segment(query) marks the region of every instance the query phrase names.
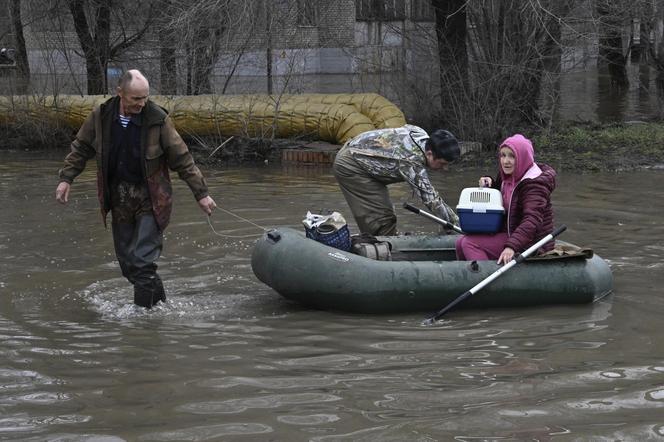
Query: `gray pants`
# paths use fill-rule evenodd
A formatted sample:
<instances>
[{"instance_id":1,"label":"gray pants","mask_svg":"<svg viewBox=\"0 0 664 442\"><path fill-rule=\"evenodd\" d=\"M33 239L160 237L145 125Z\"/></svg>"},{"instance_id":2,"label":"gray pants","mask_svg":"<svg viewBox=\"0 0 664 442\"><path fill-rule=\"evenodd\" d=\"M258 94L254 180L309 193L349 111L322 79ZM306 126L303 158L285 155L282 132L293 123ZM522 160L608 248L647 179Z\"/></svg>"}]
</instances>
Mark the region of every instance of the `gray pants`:
<instances>
[{"instance_id":1,"label":"gray pants","mask_svg":"<svg viewBox=\"0 0 664 442\"><path fill-rule=\"evenodd\" d=\"M160 256L163 245L163 236L158 227L152 212L150 200L145 186L126 183L120 183L112 188L112 228L115 252L121 268L123 276L134 286L134 304L149 308L158 302L166 300L163 284L158 274L156 262Z\"/></svg>"},{"instance_id":2,"label":"gray pants","mask_svg":"<svg viewBox=\"0 0 664 442\"><path fill-rule=\"evenodd\" d=\"M397 218L386 186L394 181L385 181L373 176L358 164L347 149L341 149L336 156L334 164L334 174L361 232L373 235L395 235L397 230Z\"/></svg>"}]
</instances>

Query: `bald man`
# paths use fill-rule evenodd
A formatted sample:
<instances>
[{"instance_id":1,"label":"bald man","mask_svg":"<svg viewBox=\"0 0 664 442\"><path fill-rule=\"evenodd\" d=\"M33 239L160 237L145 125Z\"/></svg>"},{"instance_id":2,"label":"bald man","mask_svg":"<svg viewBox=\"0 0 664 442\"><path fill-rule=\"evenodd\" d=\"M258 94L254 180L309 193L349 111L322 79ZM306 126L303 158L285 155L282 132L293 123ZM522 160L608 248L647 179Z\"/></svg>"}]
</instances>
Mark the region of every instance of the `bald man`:
<instances>
[{"instance_id":1,"label":"bald man","mask_svg":"<svg viewBox=\"0 0 664 442\"><path fill-rule=\"evenodd\" d=\"M166 300L163 284L157 272L156 262L162 252L163 232L169 222L172 205L172 192L169 169L175 171L188 185L203 212L210 215L217 205L209 195L205 180L183 140L175 129L165 109L149 100L149 82L139 70L128 70L120 77L116 96L94 108L79 130L64 161L64 166L59 172L60 182L56 190L56 200L64 205L68 202L71 184L84 169L88 160L95 158L97 167L97 191L105 226L108 212L111 212L114 249L123 274L134 287L134 303L150 309L157 302Z\"/></svg>"}]
</instances>

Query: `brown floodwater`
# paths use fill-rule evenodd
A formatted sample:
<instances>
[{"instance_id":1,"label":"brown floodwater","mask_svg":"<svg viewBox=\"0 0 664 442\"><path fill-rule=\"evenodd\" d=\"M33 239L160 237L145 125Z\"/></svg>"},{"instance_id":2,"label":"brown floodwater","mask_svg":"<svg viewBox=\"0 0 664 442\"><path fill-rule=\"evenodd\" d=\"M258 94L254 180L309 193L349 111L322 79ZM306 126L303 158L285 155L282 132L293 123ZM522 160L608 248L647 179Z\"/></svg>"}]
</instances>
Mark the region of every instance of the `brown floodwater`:
<instances>
[{"instance_id":1,"label":"brown floodwater","mask_svg":"<svg viewBox=\"0 0 664 442\"><path fill-rule=\"evenodd\" d=\"M100 223L92 167L75 182L68 207L55 203L56 174L64 153L1 151L0 162L0 440L134 441L393 440L664 440L664 222L664 170L585 174L561 172L554 198L557 222L569 226L561 239L592 248L610 263L614 276L614 294L594 304L520 309L462 310L451 312L435 327L420 326L425 314L373 316L311 310L286 300L254 278L250 263L251 248L262 228L287 225L297 227L308 210L335 209L351 217L329 169L286 167L274 164L205 170L212 194L222 208L211 217L214 233L183 182L176 182L176 205L160 267L170 302L149 312L132 305L132 292L114 260L111 236ZM450 171L437 174L433 182L454 205L462 187L472 186L483 171ZM400 229L416 232L437 231L430 221L399 209ZM396 204L410 197L407 187L397 185L392 192Z\"/></svg>"}]
</instances>

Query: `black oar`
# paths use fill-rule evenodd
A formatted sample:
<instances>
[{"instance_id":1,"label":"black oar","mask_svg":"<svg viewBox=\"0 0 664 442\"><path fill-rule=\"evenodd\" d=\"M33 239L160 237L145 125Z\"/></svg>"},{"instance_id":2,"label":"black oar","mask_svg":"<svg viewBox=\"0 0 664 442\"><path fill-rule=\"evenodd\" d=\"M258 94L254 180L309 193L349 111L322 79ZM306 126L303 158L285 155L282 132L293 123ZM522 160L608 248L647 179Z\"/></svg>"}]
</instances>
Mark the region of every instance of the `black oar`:
<instances>
[{"instance_id":1,"label":"black oar","mask_svg":"<svg viewBox=\"0 0 664 442\"><path fill-rule=\"evenodd\" d=\"M566 226L562 225L517 256L475 286L458 297L436 313L423 321L422 325L432 325L448 311L456 305L480 290L516 265L522 262L530 255L546 243L550 241L567 229Z\"/></svg>"},{"instance_id":2,"label":"black oar","mask_svg":"<svg viewBox=\"0 0 664 442\"><path fill-rule=\"evenodd\" d=\"M459 233L463 234L464 233L461 228L441 218L435 216L412 205L407 202L406 201L403 205L404 208L417 214L419 214L436 222Z\"/></svg>"}]
</instances>

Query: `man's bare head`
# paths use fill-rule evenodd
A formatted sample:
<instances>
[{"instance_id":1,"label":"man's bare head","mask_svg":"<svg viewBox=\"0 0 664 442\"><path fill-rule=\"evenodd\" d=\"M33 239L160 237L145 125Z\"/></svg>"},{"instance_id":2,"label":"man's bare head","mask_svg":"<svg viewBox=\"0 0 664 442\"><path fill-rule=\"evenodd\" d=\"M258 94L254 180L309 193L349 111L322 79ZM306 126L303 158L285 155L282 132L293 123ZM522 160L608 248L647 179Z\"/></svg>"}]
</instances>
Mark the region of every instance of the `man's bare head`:
<instances>
[{"instance_id":1,"label":"man's bare head","mask_svg":"<svg viewBox=\"0 0 664 442\"><path fill-rule=\"evenodd\" d=\"M139 70L135 69L131 69L126 71L125 71L119 79L118 84L118 88L125 89L135 82L147 86L149 89L149 84L146 78Z\"/></svg>"},{"instance_id":2,"label":"man's bare head","mask_svg":"<svg viewBox=\"0 0 664 442\"><path fill-rule=\"evenodd\" d=\"M136 69L127 70L120 78L117 89L117 93L120 98L120 113L127 116L131 114L137 114L141 112L147 101L149 94L149 85L148 81L142 73Z\"/></svg>"}]
</instances>

